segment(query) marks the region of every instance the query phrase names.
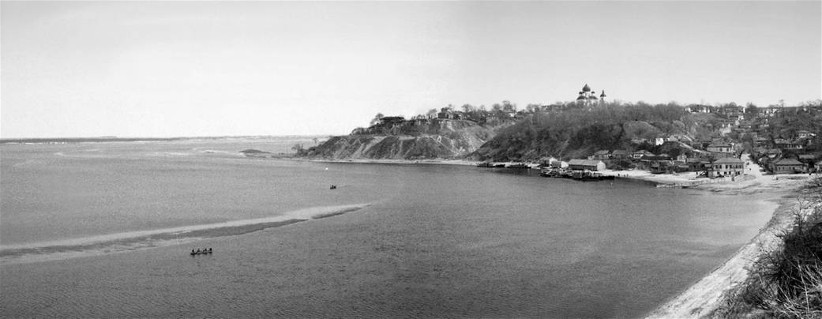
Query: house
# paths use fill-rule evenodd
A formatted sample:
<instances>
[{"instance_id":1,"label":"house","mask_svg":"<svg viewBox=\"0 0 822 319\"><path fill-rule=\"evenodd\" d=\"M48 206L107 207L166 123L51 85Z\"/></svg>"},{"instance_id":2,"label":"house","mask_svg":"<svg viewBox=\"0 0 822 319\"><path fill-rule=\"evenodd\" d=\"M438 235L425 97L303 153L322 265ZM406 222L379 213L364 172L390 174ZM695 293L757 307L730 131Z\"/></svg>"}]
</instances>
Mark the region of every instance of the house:
<instances>
[{"instance_id":1,"label":"house","mask_svg":"<svg viewBox=\"0 0 822 319\"><path fill-rule=\"evenodd\" d=\"M539 159L540 166L546 167L551 165L552 162L557 161L558 161L556 158L552 157L543 157Z\"/></svg>"},{"instance_id":2,"label":"house","mask_svg":"<svg viewBox=\"0 0 822 319\"><path fill-rule=\"evenodd\" d=\"M396 124L402 124L405 120L403 116L386 116L379 119L379 125L386 126L388 126Z\"/></svg>"},{"instance_id":3,"label":"house","mask_svg":"<svg viewBox=\"0 0 822 319\"><path fill-rule=\"evenodd\" d=\"M814 137L816 134L810 132L806 130L799 130L801 131L797 131L797 137L800 138L805 138Z\"/></svg>"},{"instance_id":4,"label":"house","mask_svg":"<svg viewBox=\"0 0 822 319\"><path fill-rule=\"evenodd\" d=\"M767 145L769 141L767 138L763 137L756 137L754 140L754 145L757 147L767 146Z\"/></svg>"},{"instance_id":5,"label":"house","mask_svg":"<svg viewBox=\"0 0 822 319\"><path fill-rule=\"evenodd\" d=\"M686 161L689 171L699 172L700 171L704 171L706 167L709 163L708 161L698 158L688 158Z\"/></svg>"},{"instance_id":6,"label":"house","mask_svg":"<svg viewBox=\"0 0 822 319\"><path fill-rule=\"evenodd\" d=\"M744 110L743 106L739 106L732 103L732 104L725 105L721 106L717 109L717 113L718 113L729 118L734 117L732 118L737 118L742 114Z\"/></svg>"},{"instance_id":7,"label":"house","mask_svg":"<svg viewBox=\"0 0 822 319\"><path fill-rule=\"evenodd\" d=\"M800 173L805 171L805 165L797 160L792 158L784 158L772 163L772 171L776 174L787 174Z\"/></svg>"},{"instance_id":8,"label":"house","mask_svg":"<svg viewBox=\"0 0 822 319\"><path fill-rule=\"evenodd\" d=\"M763 116L767 116L769 117L773 116L780 111L778 107L774 105L771 105L766 108L758 108L758 113Z\"/></svg>"},{"instance_id":9,"label":"house","mask_svg":"<svg viewBox=\"0 0 822 319\"><path fill-rule=\"evenodd\" d=\"M437 113L437 118L440 119L459 119L459 116L452 108L448 107L443 107L445 108L441 108L441 112Z\"/></svg>"},{"instance_id":10,"label":"house","mask_svg":"<svg viewBox=\"0 0 822 319\"><path fill-rule=\"evenodd\" d=\"M573 171L582 171L586 170L593 171L602 171L606 169L606 166L604 162L600 160L589 160L577 159L573 159L568 162L569 168Z\"/></svg>"},{"instance_id":11,"label":"house","mask_svg":"<svg viewBox=\"0 0 822 319\"><path fill-rule=\"evenodd\" d=\"M590 159L595 160L609 160L610 158L610 152L606 150L602 150L595 152L593 156L590 157Z\"/></svg>"},{"instance_id":12,"label":"house","mask_svg":"<svg viewBox=\"0 0 822 319\"><path fill-rule=\"evenodd\" d=\"M614 150L611 154L611 159L620 160L628 159L630 156L629 152L625 150Z\"/></svg>"},{"instance_id":13,"label":"house","mask_svg":"<svg viewBox=\"0 0 822 319\"><path fill-rule=\"evenodd\" d=\"M733 153L733 145L726 143L713 143L708 146L706 150L709 152L714 153Z\"/></svg>"},{"instance_id":14,"label":"house","mask_svg":"<svg viewBox=\"0 0 822 319\"><path fill-rule=\"evenodd\" d=\"M714 161L710 166L709 177L729 177L738 176L744 174L745 170L745 162L738 158L732 157L727 157Z\"/></svg>"},{"instance_id":15,"label":"house","mask_svg":"<svg viewBox=\"0 0 822 319\"><path fill-rule=\"evenodd\" d=\"M639 168L649 170L652 174L657 174L670 172L674 166L673 162L669 156L644 156L640 159Z\"/></svg>"},{"instance_id":16,"label":"house","mask_svg":"<svg viewBox=\"0 0 822 319\"><path fill-rule=\"evenodd\" d=\"M690 105L685 107L686 111L690 113L711 113L712 109L710 106L704 105L699 105L693 104L695 105Z\"/></svg>"},{"instance_id":17,"label":"house","mask_svg":"<svg viewBox=\"0 0 822 319\"><path fill-rule=\"evenodd\" d=\"M550 162L550 167L560 169L564 169L569 167L569 163L563 161L557 160Z\"/></svg>"},{"instance_id":18,"label":"house","mask_svg":"<svg viewBox=\"0 0 822 319\"><path fill-rule=\"evenodd\" d=\"M776 147L783 150L788 149L803 149L804 145L798 141L794 141L785 139L775 139L774 142Z\"/></svg>"}]
</instances>

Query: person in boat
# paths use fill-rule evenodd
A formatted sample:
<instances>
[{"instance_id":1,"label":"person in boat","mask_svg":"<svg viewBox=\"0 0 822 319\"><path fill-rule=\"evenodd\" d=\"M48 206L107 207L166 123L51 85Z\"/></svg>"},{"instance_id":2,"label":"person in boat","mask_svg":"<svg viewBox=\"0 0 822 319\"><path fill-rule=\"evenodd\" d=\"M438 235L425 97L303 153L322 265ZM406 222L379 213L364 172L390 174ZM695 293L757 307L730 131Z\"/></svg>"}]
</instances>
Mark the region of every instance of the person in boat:
<instances>
[{"instance_id":1,"label":"person in boat","mask_svg":"<svg viewBox=\"0 0 822 319\"><path fill-rule=\"evenodd\" d=\"M336 185L332 185L331 184L330 189L336 189Z\"/></svg>"},{"instance_id":2,"label":"person in boat","mask_svg":"<svg viewBox=\"0 0 822 319\"><path fill-rule=\"evenodd\" d=\"M208 251L209 254L213 253L212 252L212 248L209 248Z\"/></svg>"},{"instance_id":3,"label":"person in boat","mask_svg":"<svg viewBox=\"0 0 822 319\"><path fill-rule=\"evenodd\" d=\"M196 254L194 249L192 249L190 254L193 255L195 255Z\"/></svg>"}]
</instances>

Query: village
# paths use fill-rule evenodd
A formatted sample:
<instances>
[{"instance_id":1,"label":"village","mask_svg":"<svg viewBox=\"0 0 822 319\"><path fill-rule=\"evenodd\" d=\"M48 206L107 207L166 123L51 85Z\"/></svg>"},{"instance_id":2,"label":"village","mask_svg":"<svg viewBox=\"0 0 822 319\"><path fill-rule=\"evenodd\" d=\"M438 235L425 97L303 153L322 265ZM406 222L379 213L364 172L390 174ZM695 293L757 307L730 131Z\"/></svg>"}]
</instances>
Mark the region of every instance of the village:
<instances>
[{"instance_id":1,"label":"village","mask_svg":"<svg viewBox=\"0 0 822 319\"><path fill-rule=\"evenodd\" d=\"M711 133L698 135L657 133L657 135L630 139L631 143L593 150L585 157L541 156L537 158L507 158L503 160L480 159L478 167L539 168L542 176L563 177L582 179L600 179L626 175L630 172L641 172L687 176L691 179L738 179L755 174L806 174L822 171L822 137L817 128L813 131L786 124L801 118L809 119L822 118L822 103L815 101L796 106L786 106L782 103L760 108L750 103L744 106L731 103L716 106L697 104L678 107L682 114L708 119L701 129ZM451 105L406 119L401 116L383 116L379 113L368 128L356 128L351 135L381 134L392 135L407 133L408 129L425 125L452 125L456 123L471 123L507 127L519 123L538 120L538 114L558 114L575 111L590 111L614 106L614 102L607 102L604 90L598 94L585 83L575 101L548 105L529 104L525 109L517 110L516 105L508 101L493 105L490 110L465 104L460 110Z\"/></svg>"}]
</instances>

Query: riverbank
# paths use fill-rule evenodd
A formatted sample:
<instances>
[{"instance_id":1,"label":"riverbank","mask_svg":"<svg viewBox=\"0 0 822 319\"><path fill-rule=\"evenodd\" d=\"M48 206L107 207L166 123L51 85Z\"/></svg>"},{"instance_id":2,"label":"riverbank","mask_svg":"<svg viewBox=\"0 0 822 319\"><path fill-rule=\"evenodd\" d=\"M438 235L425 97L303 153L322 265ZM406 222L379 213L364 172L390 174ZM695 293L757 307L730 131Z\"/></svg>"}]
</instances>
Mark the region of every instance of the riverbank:
<instances>
[{"instance_id":1,"label":"riverbank","mask_svg":"<svg viewBox=\"0 0 822 319\"><path fill-rule=\"evenodd\" d=\"M647 318L701 318L710 316L713 312L726 302L729 292L745 281L749 274L749 270L755 261L779 246L781 240L778 236L791 227L794 219L793 215L799 204L797 200L797 190L813 177L806 175L772 175L770 176L758 176L735 183L723 183L700 185L699 189L730 195L740 195L761 194L770 200L779 204L771 219L751 241L736 252L730 259L686 290L668 301L649 314Z\"/></svg>"},{"instance_id":2,"label":"riverbank","mask_svg":"<svg viewBox=\"0 0 822 319\"><path fill-rule=\"evenodd\" d=\"M748 277L748 267L765 251L769 251L778 245L779 239L777 235L789 226L792 220L792 212L796 202L793 198L778 199L779 206L771 220L750 242L741 248L727 261L683 292L654 310L647 318L701 318L707 316L723 304L725 294Z\"/></svg>"},{"instance_id":3,"label":"riverbank","mask_svg":"<svg viewBox=\"0 0 822 319\"><path fill-rule=\"evenodd\" d=\"M431 165L452 165L475 166L480 162L473 161L459 160L435 159L411 160L393 159L353 159L339 160L317 159L307 159L307 161L325 163L352 163L375 164L385 164L408 165L428 164Z\"/></svg>"}]
</instances>

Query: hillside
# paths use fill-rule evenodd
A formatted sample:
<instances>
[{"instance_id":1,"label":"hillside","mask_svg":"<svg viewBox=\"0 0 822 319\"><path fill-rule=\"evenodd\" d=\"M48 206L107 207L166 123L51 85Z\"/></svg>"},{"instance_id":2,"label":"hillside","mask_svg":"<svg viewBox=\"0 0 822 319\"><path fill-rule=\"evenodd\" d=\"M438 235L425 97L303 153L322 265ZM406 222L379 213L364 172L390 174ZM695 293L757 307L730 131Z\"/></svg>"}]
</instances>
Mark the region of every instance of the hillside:
<instances>
[{"instance_id":1,"label":"hillside","mask_svg":"<svg viewBox=\"0 0 822 319\"><path fill-rule=\"evenodd\" d=\"M536 112L514 125L506 128L468 157L477 160L508 161L515 160L536 160L542 157L552 156L564 159L584 158L599 150L633 150L644 149L659 152L662 146L654 144L656 137L663 137L688 143L695 141L708 141L719 136L720 118L713 114L693 114L685 112L684 108L678 105L628 105L606 104L593 107L545 112ZM679 152L675 147L664 152Z\"/></svg>"},{"instance_id":2,"label":"hillside","mask_svg":"<svg viewBox=\"0 0 822 319\"><path fill-rule=\"evenodd\" d=\"M409 120L399 117L383 117L379 113L369 128L357 128L350 135L334 137L322 144L298 153L311 158L336 159L465 159L481 161L535 161L547 157L555 157L564 160L589 157L598 151L643 151L675 157L682 154L692 157L702 157L708 144L718 142L735 143L737 152L745 151L756 155L758 150L777 147L786 139L805 143L822 134L818 125L817 103L807 107L783 110L770 107L759 110L750 104L742 117L743 108L732 104L715 107L692 105L687 107L673 103L653 105L645 104L599 103L595 105L581 105L569 103L529 107L525 110L516 111L515 105L506 102L502 105L493 107L491 111L466 105L463 112L449 107L438 113L433 110L427 116L419 115ZM822 149L822 145L808 144L808 151ZM785 151L791 156L800 151L795 147Z\"/></svg>"},{"instance_id":3,"label":"hillside","mask_svg":"<svg viewBox=\"0 0 822 319\"><path fill-rule=\"evenodd\" d=\"M434 119L386 122L377 124L367 129L358 129L350 135L333 137L320 145L310 148L305 152L305 156L311 158L334 159L402 159L407 160L430 159L446 159L459 158L476 151L481 146L494 136L497 129L506 125L479 124L475 122L466 120Z\"/></svg>"}]
</instances>

